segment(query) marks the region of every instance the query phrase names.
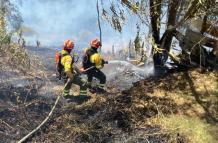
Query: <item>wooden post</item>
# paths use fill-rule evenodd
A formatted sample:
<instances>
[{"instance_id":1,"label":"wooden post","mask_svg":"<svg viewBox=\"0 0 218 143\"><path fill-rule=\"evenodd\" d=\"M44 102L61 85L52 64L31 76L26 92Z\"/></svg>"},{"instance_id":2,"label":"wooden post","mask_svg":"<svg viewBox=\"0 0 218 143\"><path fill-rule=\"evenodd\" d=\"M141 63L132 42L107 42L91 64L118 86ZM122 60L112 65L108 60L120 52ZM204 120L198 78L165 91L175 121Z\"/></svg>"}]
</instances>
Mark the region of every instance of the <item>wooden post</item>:
<instances>
[{"instance_id":1,"label":"wooden post","mask_svg":"<svg viewBox=\"0 0 218 143\"><path fill-rule=\"evenodd\" d=\"M96 3L98 17L98 24L100 35L100 41L102 44L102 33L100 20L99 7L98 0L97 1L97 5ZM101 52L102 48L101 50L101 45L99 48L99 52Z\"/></svg>"},{"instance_id":2,"label":"wooden post","mask_svg":"<svg viewBox=\"0 0 218 143\"><path fill-rule=\"evenodd\" d=\"M112 55L115 56L114 45L112 47Z\"/></svg>"}]
</instances>

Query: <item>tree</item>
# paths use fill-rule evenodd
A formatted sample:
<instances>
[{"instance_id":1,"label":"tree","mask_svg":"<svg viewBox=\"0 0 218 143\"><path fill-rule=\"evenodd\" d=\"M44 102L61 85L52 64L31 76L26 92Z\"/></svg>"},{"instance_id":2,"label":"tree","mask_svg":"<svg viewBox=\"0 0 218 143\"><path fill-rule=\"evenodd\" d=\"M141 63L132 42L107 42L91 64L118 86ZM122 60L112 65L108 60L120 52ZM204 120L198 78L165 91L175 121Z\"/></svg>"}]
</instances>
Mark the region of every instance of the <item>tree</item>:
<instances>
[{"instance_id":1,"label":"tree","mask_svg":"<svg viewBox=\"0 0 218 143\"><path fill-rule=\"evenodd\" d=\"M138 52L139 52L139 51L141 47L141 42L140 44L141 38L140 40L139 30L140 32L139 28L138 28L136 36L134 42L135 51Z\"/></svg>"},{"instance_id":2,"label":"tree","mask_svg":"<svg viewBox=\"0 0 218 143\"><path fill-rule=\"evenodd\" d=\"M115 56L114 44L113 46L112 44L112 55Z\"/></svg>"},{"instance_id":3,"label":"tree","mask_svg":"<svg viewBox=\"0 0 218 143\"><path fill-rule=\"evenodd\" d=\"M4 64L7 65L11 66L11 68L20 70L21 72L26 73L27 69L29 69L30 65L30 62L29 57L25 50L26 49L24 49L20 47L25 46L25 39L23 39L21 29L22 19L20 15L20 13L17 8L14 0L1 0L0 3L0 51L0 55L3 61L5 59ZM13 34L18 34L19 39L19 46L16 42L12 41L11 41Z\"/></svg>"},{"instance_id":4,"label":"tree","mask_svg":"<svg viewBox=\"0 0 218 143\"><path fill-rule=\"evenodd\" d=\"M39 48L41 44L39 40L36 40L36 47Z\"/></svg>"},{"instance_id":5,"label":"tree","mask_svg":"<svg viewBox=\"0 0 218 143\"><path fill-rule=\"evenodd\" d=\"M1 38L0 42L10 42L10 38L11 38L13 32L17 32L20 28L21 27L22 19L20 13L17 8L15 4L14 4L9 0L1 0L0 3L0 40ZM6 31L6 26L8 26L12 28L9 32L8 28Z\"/></svg>"},{"instance_id":6,"label":"tree","mask_svg":"<svg viewBox=\"0 0 218 143\"><path fill-rule=\"evenodd\" d=\"M113 1L110 8L111 12L111 21L109 17L110 13L103 8L103 16L110 22L112 26L115 30L122 31L122 23L125 18L121 18L126 15L125 11L130 12L141 20L142 25L150 29L151 35L151 40L153 55L154 65L164 65L169 55L174 62L178 63L174 57L170 54L170 50L173 37L175 35L175 31L179 30L183 30L185 28L188 21L195 18L205 19L206 22L207 17L213 17L216 9L216 4L217 6L216 0L206 1L208 0L182 0L178 1L170 0L151 0L147 1L143 0L122 0L115 2ZM204 26L203 31L206 31L211 28ZM162 28L163 34L160 33Z\"/></svg>"},{"instance_id":7,"label":"tree","mask_svg":"<svg viewBox=\"0 0 218 143\"><path fill-rule=\"evenodd\" d=\"M6 35L6 19L5 21L6 14L4 6L4 1L0 1L0 36L1 44L3 40L5 35Z\"/></svg>"}]
</instances>

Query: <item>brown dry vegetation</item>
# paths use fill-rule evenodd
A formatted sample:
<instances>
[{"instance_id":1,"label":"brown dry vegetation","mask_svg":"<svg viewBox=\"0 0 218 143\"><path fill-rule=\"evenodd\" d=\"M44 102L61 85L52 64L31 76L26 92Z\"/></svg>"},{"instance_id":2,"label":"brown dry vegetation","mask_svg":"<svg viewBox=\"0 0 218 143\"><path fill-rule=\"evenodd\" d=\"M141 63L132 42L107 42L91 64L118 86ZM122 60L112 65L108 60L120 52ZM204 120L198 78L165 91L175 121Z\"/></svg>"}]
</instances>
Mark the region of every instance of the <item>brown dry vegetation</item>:
<instances>
[{"instance_id":1,"label":"brown dry vegetation","mask_svg":"<svg viewBox=\"0 0 218 143\"><path fill-rule=\"evenodd\" d=\"M197 70L190 70L192 71L175 73L162 77L154 77L134 83L134 87L126 91L120 92L113 87L109 88L107 94L93 94L89 93L89 97L82 99L76 96L69 102L63 99L59 102L58 106L49 122L38 132L31 137L30 142L162 142L208 142L215 143L217 139L218 102L217 79L218 79L217 72L209 72L201 75ZM1 111L0 109L1 121L0 132L3 142L10 142L16 141L36 127L47 115L54 103L53 97L42 97L38 92L37 86L29 87L24 88L10 88L10 93L7 88L1 89Z\"/></svg>"}]
</instances>

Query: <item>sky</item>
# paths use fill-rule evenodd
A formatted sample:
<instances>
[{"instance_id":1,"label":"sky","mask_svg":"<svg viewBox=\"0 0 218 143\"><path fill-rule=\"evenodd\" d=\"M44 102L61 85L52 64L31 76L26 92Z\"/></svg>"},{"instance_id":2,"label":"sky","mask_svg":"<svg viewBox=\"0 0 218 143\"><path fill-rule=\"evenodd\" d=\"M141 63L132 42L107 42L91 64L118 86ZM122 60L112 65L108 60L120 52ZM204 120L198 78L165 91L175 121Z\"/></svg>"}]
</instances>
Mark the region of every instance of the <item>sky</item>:
<instances>
[{"instance_id":1,"label":"sky","mask_svg":"<svg viewBox=\"0 0 218 143\"><path fill-rule=\"evenodd\" d=\"M35 31L32 34L24 33L24 36L28 44L36 45L36 40L39 40L43 46L49 46L60 47L65 39L72 39L75 43L75 49L80 49L88 46L91 39L99 37L99 32L97 20L96 0L23 0L22 4L19 8L23 19L23 25ZM105 51L111 51L112 45L115 44L115 50L117 50L128 45L130 39L134 38L136 34L135 22L134 18L130 18L123 28L122 34L120 34L111 28L111 26L105 21L101 20L102 30L102 41L103 47L101 48Z\"/></svg>"}]
</instances>

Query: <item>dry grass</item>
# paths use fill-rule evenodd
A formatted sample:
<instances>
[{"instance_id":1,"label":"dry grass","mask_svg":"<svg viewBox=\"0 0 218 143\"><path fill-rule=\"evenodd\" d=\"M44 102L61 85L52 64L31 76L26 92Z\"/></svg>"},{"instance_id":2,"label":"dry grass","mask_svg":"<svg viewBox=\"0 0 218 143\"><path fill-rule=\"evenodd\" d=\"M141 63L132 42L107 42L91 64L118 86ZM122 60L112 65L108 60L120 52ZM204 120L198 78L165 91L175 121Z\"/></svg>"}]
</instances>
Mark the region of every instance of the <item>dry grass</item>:
<instances>
[{"instance_id":1,"label":"dry grass","mask_svg":"<svg viewBox=\"0 0 218 143\"><path fill-rule=\"evenodd\" d=\"M216 120L217 116L216 103L217 100L216 95L217 91L216 86L216 73L200 74L194 71L171 74L162 78L146 80L136 83L134 87L127 91L120 93L114 93L110 95L101 95L91 94L91 99L81 103L68 103L57 110L57 112L51 124L49 124L45 132L40 136L36 136L32 141L57 142L102 142L106 140L110 140L107 142L127 142L129 141L136 142L141 139L145 142L161 142L202 143L206 142L211 143L215 143L217 138L217 127ZM206 88L202 88L204 84L208 85L207 95L205 95L206 91ZM73 92L78 92L76 88Z\"/></svg>"},{"instance_id":2,"label":"dry grass","mask_svg":"<svg viewBox=\"0 0 218 143\"><path fill-rule=\"evenodd\" d=\"M8 70L17 71L18 71L19 74L29 75L33 77L42 76L46 76L44 67L41 59L37 56L28 54L27 49L21 47L15 43L11 42L13 43L0 45L0 57L1 55L0 64L0 71L2 71L7 72Z\"/></svg>"},{"instance_id":3,"label":"dry grass","mask_svg":"<svg viewBox=\"0 0 218 143\"><path fill-rule=\"evenodd\" d=\"M157 81L156 84L157 84L153 90L153 92L149 92L149 96L154 97L166 97L174 101L176 105L175 107L179 110L177 114L167 115L163 113L159 112L158 116L150 119L145 122L154 125L160 125L165 132L169 132L171 137L171 142L178 142L179 136L183 136L181 137L186 140L182 142L199 143L213 143L217 142L218 138L218 83L218 79L217 72L213 72L201 74L195 70L191 71L172 74Z\"/></svg>"},{"instance_id":4,"label":"dry grass","mask_svg":"<svg viewBox=\"0 0 218 143\"><path fill-rule=\"evenodd\" d=\"M174 115L166 117L164 116L159 118L153 119L151 123L153 124L160 125L162 128L163 129L169 132L171 137L171 142L177 142L178 140L178 136L182 136L186 138L186 142L195 143L216 143L218 138L218 128L217 130L216 126L213 126L200 119L196 117L189 117L181 115Z\"/></svg>"}]
</instances>

